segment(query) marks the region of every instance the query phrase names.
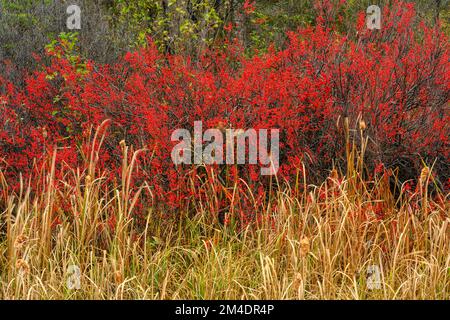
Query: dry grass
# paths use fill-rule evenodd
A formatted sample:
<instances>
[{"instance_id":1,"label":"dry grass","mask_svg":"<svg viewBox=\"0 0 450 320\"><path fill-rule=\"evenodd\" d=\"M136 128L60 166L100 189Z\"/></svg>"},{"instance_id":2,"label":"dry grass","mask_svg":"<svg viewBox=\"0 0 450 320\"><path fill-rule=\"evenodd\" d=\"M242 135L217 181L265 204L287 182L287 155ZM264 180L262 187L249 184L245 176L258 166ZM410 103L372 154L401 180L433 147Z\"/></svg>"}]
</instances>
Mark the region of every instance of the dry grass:
<instances>
[{"instance_id":1,"label":"dry grass","mask_svg":"<svg viewBox=\"0 0 450 320\"><path fill-rule=\"evenodd\" d=\"M414 200L402 196L395 201L384 177L363 183L361 176L363 152L348 149L348 177L341 177L335 170L322 186L306 186L306 180L299 178L309 191L301 194L294 188L284 187L273 193L270 200L258 213L267 218L240 231L233 222L225 227L217 223L207 203L197 209L196 214L179 219L162 218L158 209L149 208L145 228L138 230L130 216L135 202L128 187L129 176L134 164L124 163L122 186L106 193L104 179L95 176L95 154L91 158L91 164L82 172L75 170L67 172L64 189L54 189L54 168L46 173L40 192L34 195L26 188L19 194L4 193L0 215L3 233L0 243L0 298L5 299L450 299L450 277L449 200L441 194L439 204L427 194L425 184L433 184L430 170L425 170L420 190ZM63 220L61 224L52 227L54 212L61 212L57 199L63 197L71 201L70 211L79 213L76 218ZM70 265L78 265L81 272L81 288L71 291L67 285ZM380 272L380 284L369 283L367 271L377 267ZM118 223L113 231L105 227L112 215ZM385 219L378 219L373 210L381 204Z\"/></svg>"}]
</instances>

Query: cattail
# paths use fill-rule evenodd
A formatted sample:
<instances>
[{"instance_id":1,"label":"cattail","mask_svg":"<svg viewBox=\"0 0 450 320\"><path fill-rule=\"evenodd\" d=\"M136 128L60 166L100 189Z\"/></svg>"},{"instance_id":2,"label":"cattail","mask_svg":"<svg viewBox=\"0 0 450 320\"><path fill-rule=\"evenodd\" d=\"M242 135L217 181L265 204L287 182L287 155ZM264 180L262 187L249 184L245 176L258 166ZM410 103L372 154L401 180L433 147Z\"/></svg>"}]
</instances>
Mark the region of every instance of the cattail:
<instances>
[{"instance_id":1,"label":"cattail","mask_svg":"<svg viewBox=\"0 0 450 320\"><path fill-rule=\"evenodd\" d=\"M18 250L20 250L25 242L29 239L28 238L26 235L19 235L16 239L14 243L14 247Z\"/></svg>"},{"instance_id":2,"label":"cattail","mask_svg":"<svg viewBox=\"0 0 450 320\"><path fill-rule=\"evenodd\" d=\"M114 274L114 279L116 284L121 284L123 281L123 276L121 272L120 271L116 271Z\"/></svg>"},{"instance_id":3,"label":"cattail","mask_svg":"<svg viewBox=\"0 0 450 320\"><path fill-rule=\"evenodd\" d=\"M425 182L427 179L429 175L429 171L430 172L428 167L426 165L422 170L420 176L420 182L421 184L425 183Z\"/></svg>"},{"instance_id":4,"label":"cattail","mask_svg":"<svg viewBox=\"0 0 450 320\"><path fill-rule=\"evenodd\" d=\"M306 256L310 251L310 242L308 238L306 237L300 241L300 252L301 256Z\"/></svg>"},{"instance_id":5,"label":"cattail","mask_svg":"<svg viewBox=\"0 0 450 320\"><path fill-rule=\"evenodd\" d=\"M16 267L19 271L23 273L28 274L30 270L29 264L23 259L18 259L16 262Z\"/></svg>"},{"instance_id":6,"label":"cattail","mask_svg":"<svg viewBox=\"0 0 450 320\"><path fill-rule=\"evenodd\" d=\"M294 277L293 283L293 287L297 290L298 290L302 282L302 277L301 273L297 272Z\"/></svg>"},{"instance_id":7,"label":"cattail","mask_svg":"<svg viewBox=\"0 0 450 320\"><path fill-rule=\"evenodd\" d=\"M366 129L366 124L364 120L360 120L359 125L360 130L363 131Z\"/></svg>"},{"instance_id":8,"label":"cattail","mask_svg":"<svg viewBox=\"0 0 450 320\"><path fill-rule=\"evenodd\" d=\"M340 177L339 176L338 173L336 169L333 169L331 172L330 177L331 179L336 180Z\"/></svg>"}]
</instances>

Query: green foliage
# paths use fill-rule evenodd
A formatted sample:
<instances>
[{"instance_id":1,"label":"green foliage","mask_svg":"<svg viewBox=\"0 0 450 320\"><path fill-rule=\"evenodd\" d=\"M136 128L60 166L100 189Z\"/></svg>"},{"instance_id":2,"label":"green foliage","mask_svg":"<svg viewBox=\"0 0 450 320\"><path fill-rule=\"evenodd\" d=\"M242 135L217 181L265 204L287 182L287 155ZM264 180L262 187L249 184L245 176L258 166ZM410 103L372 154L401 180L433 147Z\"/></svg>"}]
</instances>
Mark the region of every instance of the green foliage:
<instances>
[{"instance_id":1,"label":"green foliage","mask_svg":"<svg viewBox=\"0 0 450 320\"><path fill-rule=\"evenodd\" d=\"M314 13L311 1L303 0L283 0L279 1L267 0L257 1L256 10L251 20L251 24L248 26L250 30L252 43L258 50L263 50L267 47L268 43L272 43L276 45L281 45L285 40L286 34L286 30L294 30L301 26L312 24L314 19Z\"/></svg>"},{"instance_id":2,"label":"green foliage","mask_svg":"<svg viewBox=\"0 0 450 320\"><path fill-rule=\"evenodd\" d=\"M78 37L79 36L78 32L62 32L57 38L47 45L46 44L45 48L49 53L53 54L58 58L66 58L72 66L76 68L76 72L82 75L86 74L88 72L86 63L81 57L79 48L78 43L79 42ZM47 75L47 79L51 79L57 74L51 74Z\"/></svg>"},{"instance_id":3,"label":"green foliage","mask_svg":"<svg viewBox=\"0 0 450 320\"><path fill-rule=\"evenodd\" d=\"M124 24L130 29L134 31L135 36L133 45L138 46L145 45L147 36L151 36L161 50L172 52L195 51L203 46L210 45L217 36L219 27L223 22L225 10L219 10L225 8L230 1L204 0L197 1L175 0L139 0L130 2L125 0L116 0L111 8L117 24Z\"/></svg>"}]
</instances>

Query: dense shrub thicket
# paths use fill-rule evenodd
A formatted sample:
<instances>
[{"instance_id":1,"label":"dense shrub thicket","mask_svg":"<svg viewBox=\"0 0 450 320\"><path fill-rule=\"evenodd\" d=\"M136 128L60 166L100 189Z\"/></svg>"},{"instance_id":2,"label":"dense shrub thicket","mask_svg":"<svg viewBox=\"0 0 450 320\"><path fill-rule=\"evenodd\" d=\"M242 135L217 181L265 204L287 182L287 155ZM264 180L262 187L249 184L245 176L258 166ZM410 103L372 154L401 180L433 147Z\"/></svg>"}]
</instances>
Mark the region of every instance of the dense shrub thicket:
<instances>
[{"instance_id":1,"label":"dense shrub thicket","mask_svg":"<svg viewBox=\"0 0 450 320\"><path fill-rule=\"evenodd\" d=\"M417 20L413 5L397 1L393 6L383 8L383 29L370 31L366 28L364 11L360 13L353 32L342 33L322 15L311 25L286 34L289 39L283 49L270 48L263 54L248 56L239 41L228 41L219 49L209 50L205 48L196 59L180 54L161 53L151 39L146 47L128 53L113 63L103 64L84 59L76 52L76 36L67 34L47 47L47 55L26 79L24 87L15 86L6 75L0 79L0 166L13 186L18 183L19 171L28 179L56 149L58 174L63 174L63 165L78 167L89 158L91 144L89 136L90 128L110 119L106 139L98 155L98 171L106 170L113 181L121 164L123 141L134 149L147 148L139 157L134 183L147 181L161 202L173 206L182 205L193 199L202 197L189 182L191 177L205 178L209 171L195 166L175 167L170 157L173 144L169 139L173 130L179 128L192 128L195 120L202 120L208 127L229 128L279 128L281 132L281 165L278 178L293 182L305 166L309 181L320 181L336 163L344 164L346 140L343 123L348 121L352 138L359 142L360 128L369 139L366 155L368 168L400 167L403 180L417 177L423 162L434 164L442 184L449 184L449 118L448 105L450 79L448 39L438 26L431 27ZM224 166L217 169L224 173L223 185L232 184L241 178L262 195L272 179L260 176L257 166Z\"/></svg>"}]
</instances>

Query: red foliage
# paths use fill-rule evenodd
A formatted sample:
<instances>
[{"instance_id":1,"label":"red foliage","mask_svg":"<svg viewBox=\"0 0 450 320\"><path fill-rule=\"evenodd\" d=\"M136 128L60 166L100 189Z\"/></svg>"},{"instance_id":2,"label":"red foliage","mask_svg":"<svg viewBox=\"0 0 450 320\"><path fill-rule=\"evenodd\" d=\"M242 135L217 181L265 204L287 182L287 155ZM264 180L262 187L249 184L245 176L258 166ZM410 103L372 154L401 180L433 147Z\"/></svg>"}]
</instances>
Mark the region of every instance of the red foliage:
<instances>
[{"instance_id":1,"label":"red foliage","mask_svg":"<svg viewBox=\"0 0 450 320\"><path fill-rule=\"evenodd\" d=\"M136 148L146 147L149 151L139 158L139 168L135 175L136 182L146 180L154 189L154 194L167 204L177 206L192 198L202 198L202 192L193 192L187 180L202 172L201 167L175 167L170 156L174 144L170 140L171 132L178 128L192 128L195 120L201 120L210 127L221 125L236 128L281 128L281 165L279 176L289 180L295 177L304 162L312 178L321 179L331 166L333 159L343 160L345 143L342 121L347 116L353 128L362 117L367 125L365 133L371 137L368 152L368 164L402 165L405 160L417 161L419 155L429 161L438 158L445 181L448 177L449 143L449 116L447 108L450 85L449 53L447 38L438 30L416 22L414 8L401 2L391 9L384 8L382 30L367 30L359 20L357 35L343 35L332 29L321 19L313 26L289 33L289 42L284 50L271 50L262 56L246 57L238 46L229 44L226 50L207 51L196 61L177 55L161 55L150 42L147 48L127 54L113 65L87 64L87 72L82 72L64 56L51 55L51 62L27 77L25 88L16 88L5 79L0 79L0 157L6 160L0 166L8 172L8 180L17 182L21 171L26 178L33 174L33 160L39 165L57 147L57 163L74 167L81 166L89 152L88 132L91 126L97 126L105 119L111 119L111 126L99 159L101 170L106 169L113 175L119 174L122 153L118 143L123 139ZM241 176L263 195L260 186L267 185L268 178L258 176L251 165L229 170L234 182Z\"/></svg>"}]
</instances>

